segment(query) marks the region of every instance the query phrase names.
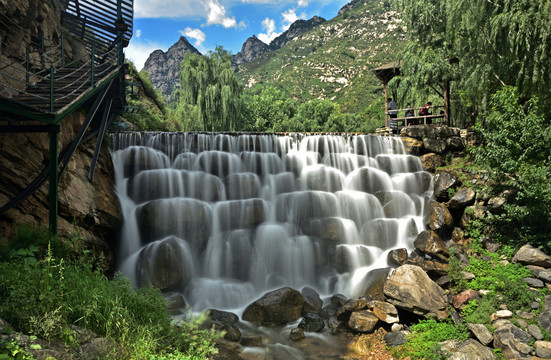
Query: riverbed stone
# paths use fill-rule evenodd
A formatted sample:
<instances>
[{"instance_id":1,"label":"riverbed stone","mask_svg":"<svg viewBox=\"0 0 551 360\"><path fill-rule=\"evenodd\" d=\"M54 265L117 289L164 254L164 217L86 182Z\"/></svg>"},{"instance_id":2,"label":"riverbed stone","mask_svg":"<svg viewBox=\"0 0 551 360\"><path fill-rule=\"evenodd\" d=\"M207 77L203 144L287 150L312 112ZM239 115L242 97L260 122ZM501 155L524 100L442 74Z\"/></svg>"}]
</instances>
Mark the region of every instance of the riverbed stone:
<instances>
[{"instance_id":1,"label":"riverbed stone","mask_svg":"<svg viewBox=\"0 0 551 360\"><path fill-rule=\"evenodd\" d=\"M523 246L517 251L512 260L513 263L519 263L525 265L533 265L540 266L544 268L551 268L551 258L540 250L528 244Z\"/></svg>"},{"instance_id":2,"label":"riverbed stone","mask_svg":"<svg viewBox=\"0 0 551 360\"><path fill-rule=\"evenodd\" d=\"M267 293L259 299L255 301L246 308L242 316L243 320L248 321L266 326L273 325L282 325L298 319L301 315L303 304L303 300L302 295L298 291L288 287L284 287Z\"/></svg>"},{"instance_id":3,"label":"riverbed stone","mask_svg":"<svg viewBox=\"0 0 551 360\"><path fill-rule=\"evenodd\" d=\"M367 310L362 310L360 311L356 311L351 314L348 321L348 325L352 330L360 332L367 333L373 332L379 320L377 316L371 311Z\"/></svg>"},{"instance_id":4,"label":"riverbed stone","mask_svg":"<svg viewBox=\"0 0 551 360\"><path fill-rule=\"evenodd\" d=\"M239 321L239 317L235 314L231 312L213 309L209 309L208 311L207 309L208 318L213 321L222 324L234 324L238 322Z\"/></svg>"},{"instance_id":5,"label":"riverbed stone","mask_svg":"<svg viewBox=\"0 0 551 360\"><path fill-rule=\"evenodd\" d=\"M303 298L303 305L302 314L311 313L319 314L323 306L323 302L320 297L319 293L314 289L310 287L306 286L302 289L301 294Z\"/></svg>"},{"instance_id":6,"label":"riverbed stone","mask_svg":"<svg viewBox=\"0 0 551 360\"><path fill-rule=\"evenodd\" d=\"M414 246L423 253L427 254L433 258L436 258L445 261L449 258L449 251L448 249L437 233L431 230L425 230L420 233L417 237L414 242Z\"/></svg>"},{"instance_id":7,"label":"riverbed stone","mask_svg":"<svg viewBox=\"0 0 551 360\"><path fill-rule=\"evenodd\" d=\"M305 337L304 330L301 328L296 328L292 329L289 336L290 340L294 341L298 341L304 339Z\"/></svg>"},{"instance_id":8,"label":"riverbed stone","mask_svg":"<svg viewBox=\"0 0 551 360\"><path fill-rule=\"evenodd\" d=\"M303 316L303 318L299 324L298 327L302 329L307 332L318 332L322 330L325 326L323 319L318 315L313 313L308 313Z\"/></svg>"},{"instance_id":9,"label":"riverbed stone","mask_svg":"<svg viewBox=\"0 0 551 360\"><path fill-rule=\"evenodd\" d=\"M529 344L532 338L529 334L509 322L499 326L498 326L494 332L494 347L501 349L506 359L521 359L528 358L533 349Z\"/></svg>"},{"instance_id":10,"label":"riverbed stone","mask_svg":"<svg viewBox=\"0 0 551 360\"><path fill-rule=\"evenodd\" d=\"M238 342L240 341L242 335L241 332L237 326L233 324L226 324L222 326L221 331L225 332L224 339L229 341Z\"/></svg>"},{"instance_id":11,"label":"riverbed stone","mask_svg":"<svg viewBox=\"0 0 551 360\"><path fill-rule=\"evenodd\" d=\"M406 264L396 268L385 284L384 291L387 301L396 306L412 313L442 319L448 317L447 308L448 303L444 290L428 277L428 275L418 266Z\"/></svg>"}]
</instances>

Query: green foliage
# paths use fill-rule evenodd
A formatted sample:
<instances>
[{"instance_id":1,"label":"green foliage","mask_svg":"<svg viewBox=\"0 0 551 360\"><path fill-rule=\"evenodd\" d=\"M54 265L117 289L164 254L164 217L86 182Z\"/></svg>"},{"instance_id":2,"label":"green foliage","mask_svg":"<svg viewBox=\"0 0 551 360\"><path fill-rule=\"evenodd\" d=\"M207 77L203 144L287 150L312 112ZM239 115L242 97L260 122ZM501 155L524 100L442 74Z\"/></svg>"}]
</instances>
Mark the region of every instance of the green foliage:
<instances>
[{"instance_id":1,"label":"green foliage","mask_svg":"<svg viewBox=\"0 0 551 360\"><path fill-rule=\"evenodd\" d=\"M485 122L479 128L485 139L486 144L477 150L476 159L479 164L489 170L495 184L494 192L498 193L504 186L510 188L515 195L508 202L505 207L506 213L493 218L493 224L510 243L517 246L528 241L537 246L541 246L546 250L551 250L547 241L551 226L551 161L551 148L548 143L551 138L551 125L541 109L538 98L533 97L525 101L520 101L518 92L515 88L505 87L494 95L491 102L492 110Z\"/></svg>"},{"instance_id":2,"label":"green foliage","mask_svg":"<svg viewBox=\"0 0 551 360\"><path fill-rule=\"evenodd\" d=\"M456 293L460 293L462 291L467 289L467 282L463 276L463 269L460 261L456 255L456 250L453 246L450 250L449 265L447 273L449 280L453 286Z\"/></svg>"},{"instance_id":3,"label":"green foliage","mask_svg":"<svg viewBox=\"0 0 551 360\"><path fill-rule=\"evenodd\" d=\"M35 359L25 348L21 346L20 338L16 337L11 339L0 342L0 360L6 360L10 359L17 360L33 360ZM40 350L40 346L37 344L30 345L36 350Z\"/></svg>"},{"instance_id":4,"label":"green foliage","mask_svg":"<svg viewBox=\"0 0 551 360\"><path fill-rule=\"evenodd\" d=\"M421 320L416 324L411 326L412 334L408 336L408 342L400 347L391 349L393 355L399 358L403 358L409 356L413 359L436 360L448 359L449 354L440 349L439 342L454 339L464 341L468 339L470 335L466 325L462 324L458 325L453 324L451 320L440 322L431 318Z\"/></svg>"},{"instance_id":5,"label":"green foliage","mask_svg":"<svg viewBox=\"0 0 551 360\"><path fill-rule=\"evenodd\" d=\"M451 80L452 91L456 114L466 122L487 112L488 96L504 86L516 86L524 99L534 94L546 99L547 114L550 110L549 91L551 83L551 65L547 55L551 46L551 1L513 0L490 1L462 0L395 0L404 14L404 19L408 27L412 32L414 42L404 50L401 56L403 61L401 82L405 87L412 86L418 89L428 89L431 85L439 97L443 95L443 84Z\"/></svg>"},{"instance_id":6,"label":"green foliage","mask_svg":"<svg viewBox=\"0 0 551 360\"><path fill-rule=\"evenodd\" d=\"M99 335L111 339L122 348L122 352L114 348L112 358L138 359L155 358L159 355L174 359L197 359L206 358L214 353L213 341L216 335L208 330L200 330L198 321L185 322L177 328L172 324L163 298L159 291L149 288L134 290L129 280L120 275L115 276L115 280L109 281L99 270L93 271L95 261L85 257L75 261L67 261L53 257L51 250L47 250L45 257L34 263L16 261L0 262L0 317L10 323L19 331L36 335L48 340L61 339L69 346L74 347L78 345L78 336L68 327L73 324L91 330Z\"/></svg>"},{"instance_id":7,"label":"green foliage","mask_svg":"<svg viewBox=\"0 0 551 360\"><path fill-rule=\"evenodd\" d=\"M178 110L183 106L192 106L197 108L190 120L197 122L192 126L197 127L201 126L203 131L233 131L238 128L241 114L241 98L242 86L237 79L231 65L231 55L220 47L217 47L216 51L212 52L205 56L190 52L187 52L180 66L180 89L176 95L176 111L182 114L182 110Z\"/></svg>"}]
</instances>

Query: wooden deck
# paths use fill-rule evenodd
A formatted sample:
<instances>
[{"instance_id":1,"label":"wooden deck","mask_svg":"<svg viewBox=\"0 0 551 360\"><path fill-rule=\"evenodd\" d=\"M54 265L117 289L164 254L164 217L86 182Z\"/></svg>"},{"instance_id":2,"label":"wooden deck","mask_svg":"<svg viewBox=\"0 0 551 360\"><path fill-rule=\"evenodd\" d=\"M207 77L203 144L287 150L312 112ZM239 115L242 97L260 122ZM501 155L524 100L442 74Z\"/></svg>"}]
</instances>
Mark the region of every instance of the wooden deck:
<instances>
[{"instance_id":1,"label":"wooden deck","mask_svg":"<svg viewBox=\"0 0 551 360\"><path fill-rule=\"evenodd\" d=\"M426 125L430 124L441 123L442 121L435 122L436 119L445 119L445 114L435 114L437 115L414 116L395 118L389 118L389 127L394 131L398 131L402 128L407 126L416 125Z\"/></svg>"}]
</instances>

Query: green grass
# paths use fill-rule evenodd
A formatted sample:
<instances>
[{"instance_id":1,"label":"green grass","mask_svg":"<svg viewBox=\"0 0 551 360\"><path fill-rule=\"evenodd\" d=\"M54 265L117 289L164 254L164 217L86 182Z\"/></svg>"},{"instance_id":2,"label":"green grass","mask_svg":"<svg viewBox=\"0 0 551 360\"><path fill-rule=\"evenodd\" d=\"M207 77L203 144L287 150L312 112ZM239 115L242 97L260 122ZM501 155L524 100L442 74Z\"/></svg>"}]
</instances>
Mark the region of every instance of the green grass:
<instances>
[{"instance_id":1,"label":"green grass","mask_svg":"<svg viewBox=\"0 0 551 360\"><path fill-rule=\"evenodd\" d=\"M76 261L53 257L51 248L44 253L36 252L36 262L30 262L18 256L0 262L0 317L10 323L16 331L33 335L46 340L62 339L70 348L78 345L78 336L69 326L74 325L91 330L100 336L110 339L114 345L106 359L203 359L216 352L213 342L217 335L209 330L200 330L197 321L181 323L176 326L172 324L163 298L160 292L151 288L134 289L128 279L118 273L113 280L107 278L88 261ZM0 355L8 353L4 345L4 350L0 349ZM16 254L18 249L12 249Z\"/></svg>"}]
</instances>

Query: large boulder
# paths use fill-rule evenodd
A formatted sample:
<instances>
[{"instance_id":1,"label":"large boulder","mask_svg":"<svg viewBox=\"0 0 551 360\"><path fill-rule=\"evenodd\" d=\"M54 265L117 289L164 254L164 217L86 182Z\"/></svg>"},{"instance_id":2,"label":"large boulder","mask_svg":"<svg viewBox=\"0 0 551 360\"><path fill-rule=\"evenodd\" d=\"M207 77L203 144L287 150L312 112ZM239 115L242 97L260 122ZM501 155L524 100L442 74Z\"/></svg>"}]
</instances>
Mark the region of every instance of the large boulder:
<instances>
[{"instance_id":1,"label":"large boulder","mask_svg":"<svg viewBox=\"0 0 551 360\"><path fill-rule=\"evenodd\" d=\"M430 279L426 273L418 266L405 264L399 267L395 270L386 282L384 288L384 294L389 302L397 307L418 315L433 317L440 319L448 317L447 308L448 304L446 296L443 289Z\"/></svg>"},{"instance_id":2,"label":"large boulder","mask_svg":"<svg viewBox=\"0 0 551 360\"><path fill-rule=\"evenodd\" d=\"M360 332L367 333L373 332L379 320L377 316L371 311L367 310L357 311L352 313L348 321L348 325L352 330Z\"/></svg>"},{"instance_id":3,"label":"large boulder","mask_svg":"<svg viewBox=\"0 0 551 360\"><path fill-rule=\"evenodd\" d=\"M520 263L524 265L533 265L540 266L546 268L551 268L551 258L540 250L528 244L521 247L514 256L512 260L513 263Z\"/></svg>"},{"instance_id":4,"label":"large boulder","mask_svg":"<svg viewBox=\"0 0 551 360\"><path fill-rule=\"evenodd\" d=\"M301 315L303 304L303 300L302 295L298 291L288 287L284 287L267 293L246 308L242 316L243 320L248 321L266 326L269 325L282 325L298 319Z\"/></svg>"},{"instance_id":5,"label":"large boulder","mask_svg":"<svg viewBox=\"0 0 551 360\"><path fill-rule=\"evenodd\" d=\"M300 328L307 332L318 332L322 330L325 326L324 321L319 315L311 313L306 313L298 326Z\"/></svg>"},{"instance_id":6,"label":"large boulder","mask_svg":"<svg viewBox=\"0 0 551 360\"><path fill-rule=\"evenodd\" d=\"M414 246L423 253L427 254L433 258L435 258L446 261L449 257L449 251L446 246L437 233L431 230L425 230L420 233L417 237L414 242Z\"/></svg>"},{"instance_id":7,"label":"large boulder","mask_svg":"<svg viewBox=\"0 0 551 360\"><path fill-rule=\"evenodd\" d=\"M493 341L493 337L492 335L486 326L482 324L474 324L471 323L467 324L468 328L479 341L484 345L488 346Z\"/></svg>"},{"instance_id":8,"label":"large boulder","mask_svg":"<svg viewBox=\"0 0 551 360\"><path fill-rule=\"evenodd\" d=\"M427 138L423 139L423 146L427 152L430 152L438 154L442 154L445 152L447 145L446 141L438 139L432 139Z\"/></svg>"},{"instance_id":9,"label":"large boulder","mask_svg":"<svg viewBox=\"0 0 551 360\"><path fill-rule=\"evenodd\" d=\"M423 141L416 139L412 137L402 137L401 139L404 145L404 146L406 153L413 155L421 155L423 150ZM410 128L412 127L407 127Z\"/></svg>"},{"instance_id":10,"label":"large boulder","mask_svg":"<svg viewBox=\"0 0 551 360\"><path fill-rule=\"evenodd\" d=\"M479 342L473 339L469 339L459 345L456 350L449 358L451 360L488 360L497 359L497 358L492 349L479 343Z\"/></svg>"},{"instance_id":11,"label":"large boulder","mask_svg":"<svg viewBox=\"0 0 551 360\"><path fill-rule=\"evenodd\" d=\"M501 349L503 354L506 359L528 359L533 349L529 344L533 339L529 334L509 322L504 322L494 330L494 347Z\"/></svg>"},{"instance_id":12,"label":"large boulder","mask_svg":"<svg viewBox=\"0 0 551 360\"><path fill-rule=\"evenodd\" d=\"M303 298L303 306L302 315L309 313L319 314L323 306L323 302L320 297L319 293L311 287L306 286L302 289L301 294Z\"/></svg>"}]
</instances>

